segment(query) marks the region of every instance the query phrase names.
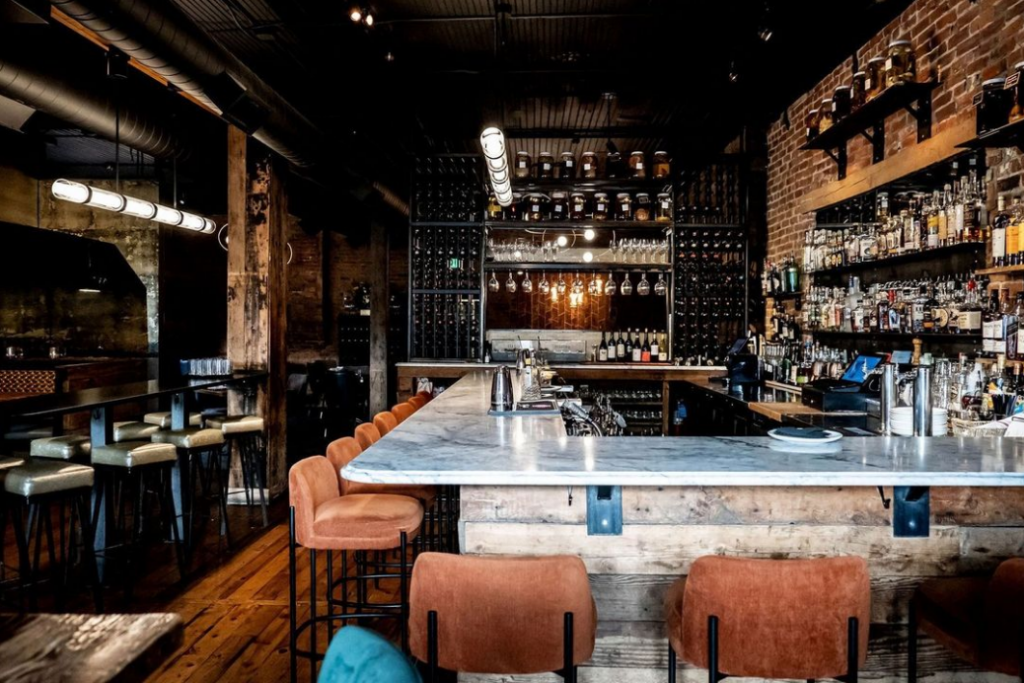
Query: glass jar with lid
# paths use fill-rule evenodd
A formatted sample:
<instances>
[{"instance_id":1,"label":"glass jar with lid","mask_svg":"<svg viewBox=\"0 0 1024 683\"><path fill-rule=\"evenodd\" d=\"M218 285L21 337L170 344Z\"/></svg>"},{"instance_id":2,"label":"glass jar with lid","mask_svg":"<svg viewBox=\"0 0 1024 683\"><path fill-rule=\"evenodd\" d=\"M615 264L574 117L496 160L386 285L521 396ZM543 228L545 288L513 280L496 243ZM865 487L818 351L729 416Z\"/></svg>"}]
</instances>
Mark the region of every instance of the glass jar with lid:
<instances>
[{"instance_id":1,"label":"glass jar with lid","mask_svg":"<svg viewBox=\"0 0 1024 683\"><path fill-rule=\"evenodd\" d=\"M530 222L539 222L550 218L550 203L548 197L539 193L531 193L525 197L525 207L523 211L523 220Z\"/></svg>"},{"instance_id":2,"label":"glass jar with lid","mask_svg":"<svg viewBox=\"0 0 1024 683\"><path fill-rule=\"evenodd\" d=\"M850 88L850 106L851 112L857 111L866 101L866 85L867 77L865 71L858 71L853 76Z\"/></svg>"},{"instance_id":3,"label":"glass jar with lid","mask_svg":"<svg viewBox=\"0 0 1024 683\"><path fill-rule=\"evenodd\" d=\"M523 210L523 195L520 193L513 193L513 200L511 204L504 208L503 216L505 221L518 221L521 219Z\"/></svg>"},{"instance_id":4,"label":"glass jar with lid","mask_svg":"<svg viewBox=\"0 0 1024 683\"><path fill-rule=\"evenodd\" d=\"M631 178L634 179L646 179L645 156L642 151L635 151L631 153L628 164Z\"/></svg>"},{"instance_id":5,"label":"glass jar with lid","mask_svg":"<svg viewBox=\"0 0 1024 683\"><path fill-rule=\"evenodd\" d=\"M581 157L581 162L578 178L591 180L598 178L598 158L596 152L584 152Z\"/></svg>"},{"instance_id":6,"label":"glass jar with lid","mask_svg":"<svg viewBox=\"0 0 1024 683\"><path fill-rule=\"evenodd\" d=\"M564 191L555 191L551 193L551 216L553 220L567 220L569 212L568 194Z\"/></svg>"},{"instance_id":7,"label":"glass jar with lid","mask_svg":"<svg viewBox=\"0 0 1024 683\"><path fill-rule=\"evenodd\" d=\"M657 200L655 208L655 221L659 223L672 223L674 218L673 205L672 199L670 193L661 193L657 195Z\"/></svg>"},{"instance_id":8,"label":"glass jar with lid","mask_svg":"<svg viewBox=\"0 0 1024 683\"><path fill-rule=\"evenodd\" d=\"M653 212L653 205L649 193L638 193L636 197L634 212L634 220L645 222L651 220Z\"/></svg>"},{"instance_id":9,"label":"glass jar with lid","mask_svg":"<svg viewBox=\"0 0 1024 683\"><path fill-rule=\"evenodd\" d=\"M910 40L894 40L889 45L887 58L885 64L886 87L905 82L910 82L916 80L916 58Z\"/></svg>"},{"instance_id":10,"label":"glass jar with lid","mask_svg":"<svg viewBox=\"0 0 1024 683\"><path fill-rule=\"evenodd\" d=\"M1017 74L1017 80L1011 91L1013 93L1011 110L1009 118L1009 122L1014 122L1024 119L1024 62L1020 62L1013 68Z\"/></svg>"},{"instance_id":11,"label":"glass jar with lid","mask_svg":"<svg viewBox=\"0 0 1024 683\"><path fill-rule=\"evenodd\" d=\"M866 71L865 92L866 103L872 101L885 90L885 69L886 61L882 56L869 59Z\"/></svg>"},{"instance_id":12,"label":"glass jar with lid","mask_svg":"<svg viewBox=\"0 0 1024 683\"><path fill-rule=\"evenodd\" d=\"M850 115L851 111L851 86L847 85L840 85L834 91L832 101L832 118L834 124Z\"/></svg>"},{"instance_id":13,"label":"glass jar with lid","mask_svg":"<svg viewBox=\"0 0 1024 683\"><path fill-rule=\"evenodd\" d=\"M819 134L822 134L832 127L833 123L832 106L832 100L829 98L823 100L819 109Z\"/></svg>"},{"instance_id":14,"label":"glass jar with lid","mask_svg":"<svg viewBox=\"0 0 1024 683\"><path fill-rule=\"evenodd\" d=\"M671 161L667 152L663 151L655 151L652 166L652 177L655 179L668 179L671 175Z\"/></svg>"},{"instance_id":15,"label":"glass jar with lid","mask_svg":"<svg viewBox=\"0 0 1024 683\"><path fill-rule=\"evenodd\" d=\"M488 220L497 221L502 220L503 214L503 207L499 204L495 194L491 193L488 198L487 215Z\"/></svg>"},{"instance_id":16,"label":"glass jar with lid","mask_svg":"<svg viewBox=\"0 0 1024 683\"><path fill-rule=\"evenodd\" d=\"M594 204L593 219L596 221L604 221L609 218L610 204L609 195L606 193L595 193L594 198Z\"/></svg>"},{"instance_id":17,"label":"glass jar with lid","mask_svg":"<svg viewBox=\"0 0 1024 683\"><path fill-rule=\"evenodd\" d=\"M563 151L560 156L560 161L559 165L560 177L564 179L574 179L576 176L576 158L574 152Z\"/></svg>"},{"instance_id":18,"label":"glass jar with lid","mask_svg":"<svg viewBox=\"0 0 1024 683\"><path fill-rule=\"evenodd\" d=\"M608 179L616 179L625 177L625 173L621 154L617 152L611 152L607 154L605 174Z\"/></svg>"},{"instance_id":19,"label":"glass jar with lid","mask_svg":"<svg viewBox=\"0 0 1024 683\"><path fill-rule=\"evenodd\" d=\"M624 192L616 194L615 211L615 216L617 221L629 221L633 220L633 203L629 193Z\"/></svg>"},{"instance_id":20,"label":"glass jar with lid","mask_svg":"<svg viewBox=\"0 0 1024 683\"><path fill-rule=\"evenodd\" d=\"M976 106L976 133L980 135L1000 127L1008 123L1013 104L1013 91L1005 89L1006 79L1001 77L987 80L982 85L982 92L975 98Z\"/></svg>"},{"instance_id":21,"label":"glass jar with lid","mask_svg":"<svg viewBox=\"0 0 1024 683\"><path fill-rule=\"evenodd\" d=\"M569 216L572 221L584 221L587 217L587 197L585 193L579 192L575 192L571 194L569 204Z\"/></svg>"},{"instance_id":22,"label":"glass jar with lid","mask_svg":"<svg viewBox=\"0 0 1024 683\"><path fill-rule=\"evenodd\" d=\"M819 110L816 108L810 110L805 118L806 135L806 139L808 142L816 138L819 133Z\"/></svg>"},{"instance_id":23,"label":"glass jar with lid","mask_svg":"<svg viewBox=\"0 0 1024 683\"><path fill-rule=\"evenodd\" d=\"M555 164L553 155L549 152L542 151L539 155L537 169L537 177L540 179L553 179L555 171Z\"/></svg>"},{"instance_id":24,"label":"glass jar with lid","mask_svg":"<svg viewBox=\"0 0 1024 683\"><path fill-rule=\"evenodd\" d=\"M530 154L524 151L521 151L516 154L514 173L515 178L521 180L530 178L531 174L532 160Z\"/></svg>"}]
</instances>

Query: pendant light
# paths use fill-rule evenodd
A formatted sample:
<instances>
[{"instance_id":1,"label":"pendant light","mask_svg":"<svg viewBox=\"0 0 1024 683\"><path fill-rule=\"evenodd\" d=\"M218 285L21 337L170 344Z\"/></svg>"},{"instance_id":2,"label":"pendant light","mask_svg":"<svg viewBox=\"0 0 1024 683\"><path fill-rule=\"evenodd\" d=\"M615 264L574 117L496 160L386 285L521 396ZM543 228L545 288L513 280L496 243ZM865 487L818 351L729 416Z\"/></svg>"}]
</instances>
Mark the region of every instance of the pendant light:
<instances>
[{"instance_id":1,"label":"pendant light","mask_svg":"<svg viewBox=\"0 0 1024 683\"><path fill-rule=\"evenodd\" d=\"M513 198L504 135L498 127L488 127L481 133L480 140L491 184L497 201L500 206L507 207L512 204Z\"/></svg>"},{"instance_id":2,"label":"pendant light","mask_svg":"<svg viewBox=\"0 0 1024 683\"><path fill-rule=\"evenodd\" d=\"M78 182L65 179L56 179L51 188L51 193L55 198L73 203L107 210L182 228L205 234L213 234L216 230L216 226L210 219L115 192L89 186Z\"/></svg>"}]
</instances>

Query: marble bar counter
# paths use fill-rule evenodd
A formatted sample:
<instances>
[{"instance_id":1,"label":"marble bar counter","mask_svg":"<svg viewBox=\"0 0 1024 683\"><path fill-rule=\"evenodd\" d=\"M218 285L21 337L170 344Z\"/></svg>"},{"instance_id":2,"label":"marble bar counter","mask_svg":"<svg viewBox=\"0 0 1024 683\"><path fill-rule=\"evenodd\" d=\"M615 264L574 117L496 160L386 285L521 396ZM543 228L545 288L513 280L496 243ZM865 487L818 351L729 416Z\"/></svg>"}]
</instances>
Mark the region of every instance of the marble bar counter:
<instances>
[{"instance_id":1,"label":"marble bar counter","mask_svg":"<svg viewBox=\"0 0 1024 683\"><path fill-rule=\"evenodd\" d=\"M354 481L457 485L459 494L461 552L480 554L576 554L587 564L599 617L596 651L579 678L590 683L666 681L667 651L662 606L667 589L699 556L718 554L782 559L856 554L867 559L873 584L869 655L860 679L886 683L904 681L908 604L915 587L927 577L987 575L1004 559L1024 553L1024 440L935 438L845 438L826 451L801 452L764 438L628 437L587 439L567 436L560 417L488 417L490 373L478 370L465 376L348 465L343 474ZM922 637L918 671L932 683L973 683L1011 679L972 671L946 649ZM928 491L927 535L909 539L896 534L897 491ZM611 487L621 505L621 529L610 535L592 533L591 518L603 505L596 485ZM679 681L706 680L706 672L682 668ZM476 683L499 683L508 677L476 675L459 679Z\"/></svg>"}]
</instances>

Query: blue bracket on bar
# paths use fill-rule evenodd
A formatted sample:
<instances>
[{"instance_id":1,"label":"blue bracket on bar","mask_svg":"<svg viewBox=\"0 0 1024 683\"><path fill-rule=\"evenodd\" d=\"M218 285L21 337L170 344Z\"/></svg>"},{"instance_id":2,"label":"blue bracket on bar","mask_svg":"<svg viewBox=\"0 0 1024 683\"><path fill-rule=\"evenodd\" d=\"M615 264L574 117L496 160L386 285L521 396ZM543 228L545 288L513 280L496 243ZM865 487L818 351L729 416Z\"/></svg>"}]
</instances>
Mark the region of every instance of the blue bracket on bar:
<instances>
[{"instance_id":1,"label":"blue bracket on bar","mask_svg":"<svg viewBox=\"0 0 1024 683\"><path fill-rule=\"evenodd\" d=\"M904 538L921 538L928 537L930 532L930 489L926 487L894 487L893 501L894 505L893 522L893 536Z\"/></svg>"},{"instance_id":2,"label":"blue bracket on bar","mask_svg":"<svg viewBox=\"0 0 1024 683\"><path fill-rule=\"evenodd\" d=\"M622 535L622 488L617 486L587 486L587 525L588 535Z\"/></svg>"}]
</instances>

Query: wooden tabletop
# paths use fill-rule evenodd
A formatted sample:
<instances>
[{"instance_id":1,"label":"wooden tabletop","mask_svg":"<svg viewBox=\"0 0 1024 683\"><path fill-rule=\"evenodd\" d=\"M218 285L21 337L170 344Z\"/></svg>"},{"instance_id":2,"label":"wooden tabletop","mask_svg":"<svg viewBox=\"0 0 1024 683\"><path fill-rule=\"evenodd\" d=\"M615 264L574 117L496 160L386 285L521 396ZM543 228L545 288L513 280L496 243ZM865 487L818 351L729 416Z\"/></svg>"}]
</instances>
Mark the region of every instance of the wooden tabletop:
<instances>
[{"instance_id":1,"label":"wooden tabletop","mask_svg":"<svg viewBox=\"0 0 1024 683\"><path fill-rule=\"evenodd\" d=\"M182 618L175 614L116 615L54 614L0 615L0 681L7 683L134 683L144 681L171 654L180 646L183 638Z\"/></svg>"},{"instance_id":2,"label":"wooden tabletop","mask_svg":"<svg viewBox=\"0 0 1024 683\"><path fill-rule=\"evenodd\" d=\"M764 415L776 421L782 421L783 417L787 415L808 414L821 414L820 409L794 402L755 402L747 405L751 411Z\"/></svg>"}]
</instances>

